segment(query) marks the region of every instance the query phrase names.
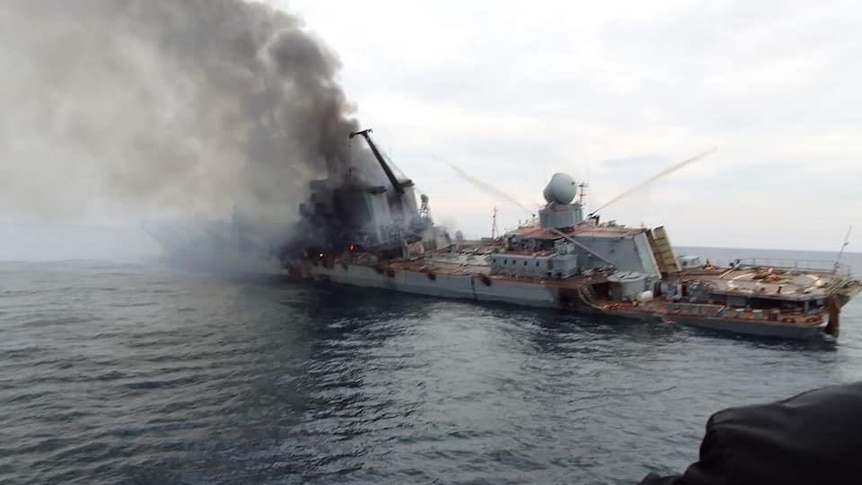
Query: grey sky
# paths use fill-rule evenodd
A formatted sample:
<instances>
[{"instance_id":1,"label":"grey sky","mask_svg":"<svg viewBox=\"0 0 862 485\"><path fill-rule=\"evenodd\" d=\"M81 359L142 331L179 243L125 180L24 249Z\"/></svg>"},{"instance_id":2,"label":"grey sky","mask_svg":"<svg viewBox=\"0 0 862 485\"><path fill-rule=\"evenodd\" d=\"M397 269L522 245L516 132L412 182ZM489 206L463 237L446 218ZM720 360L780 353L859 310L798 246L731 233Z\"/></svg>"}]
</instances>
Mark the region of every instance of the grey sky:
<instances>
[{"instance_id":1,"label":"grey sky","mask_svg":"<svg viewBox=\"0 0 862 485\"><path fill-rule=\"evenodd\" d=\"M604 210L603 217L634 225L666 225L675 245L690 245L833 250L839 246L849 223L862 233L862 96L859 92L862 7L851 1L684 1L680 0L580 2L430 1L267 0L269 4L295 13L341 57L340 78L349 99L357 105L361 124L375 129L377 141L430 198L435 219L475 237L489 234L493 207L499 207L501 226L510 227L528 215L510 203L490 197L465 182L441 160L453 163L536 209L545 183L556 170L590 182L588 204L594 208L661 169L715 146L719 152ZM58 250L75 242L83 249L94 246L87 228L60 230L5 224L0 258ZM0 176L35 180L13 186L28 191L43 177L34 165L9 166L0 162ZM122 219L123 212L94 190L83 204L104 219ZM99 246L132 246L127 223L101 233ZM57 178L74 179L77 169L70 164ZM49 189L55 194L67 189L57 183Z\"/></svg>"},{"instance_id":2,"label":"grey sky","mask_svg":"<svg viewBox=\"0 0 862 485\"><path fill-rule=\"evenodd\" d=\"M525 216L518 209L478 192L429 154L449 160L527 203L539 204L544 183L553 171L564 170L590 182L590 203L595 206L664 167L717 145L720 151L605 211L605 216L630 224L667 225L676 244L834 250L851 222L862 231L862 95L856 85L862 74L858 56L862 49L862 7L851 1L800 2L776 1L533 2L470 1L405 2L376 0L366 2L270 1L294 11L341 56L344 89L358 105L361 122L373 128L398 164L430 195L436 215L477 236L489 231L492 206L500 206L502 219L508 226Z\"/></svg>"}]
</instances>

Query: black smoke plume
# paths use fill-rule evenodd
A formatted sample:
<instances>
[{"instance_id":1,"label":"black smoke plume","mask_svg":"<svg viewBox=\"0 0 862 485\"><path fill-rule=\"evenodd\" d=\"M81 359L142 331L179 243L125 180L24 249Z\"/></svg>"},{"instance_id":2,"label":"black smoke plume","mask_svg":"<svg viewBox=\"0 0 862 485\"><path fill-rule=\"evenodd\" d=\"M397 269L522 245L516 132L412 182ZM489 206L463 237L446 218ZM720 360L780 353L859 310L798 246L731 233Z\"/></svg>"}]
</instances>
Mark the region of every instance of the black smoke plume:
<instances>
[{"instance_id":1,"label":"black smoke plume","mask_svg":"<svg viewBox=\"0 0 862 485\"><path fill-rule=\"evenodd\" d=\"M262 4L236 0L25 0L0 2L0 61L4 66L0 90L0 215L25 214L53 217L77 217L99 209L137 216L202 214L213 217L239 214L249 225L277 233L296 217L296 207L306 196L308 180L344 171L349 163L357 172L379 177L365 150L352 149L347 135L358 127L351 106L337 80L339 58L304 27L297 17Z\"/></svg>"}]
</instances>

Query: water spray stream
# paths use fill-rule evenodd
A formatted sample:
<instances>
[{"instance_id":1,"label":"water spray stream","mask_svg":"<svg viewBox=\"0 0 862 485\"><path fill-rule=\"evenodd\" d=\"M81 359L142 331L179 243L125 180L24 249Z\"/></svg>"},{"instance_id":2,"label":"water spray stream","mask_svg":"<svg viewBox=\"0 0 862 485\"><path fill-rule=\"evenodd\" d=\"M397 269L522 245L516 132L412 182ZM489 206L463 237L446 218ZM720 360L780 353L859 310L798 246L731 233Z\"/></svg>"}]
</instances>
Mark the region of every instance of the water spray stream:
<instances>
[{"instance_id":1,"label":"water spray stream","mask_svg":"<svg viewBox=\"0 0 862 485\"><path fill-rule=\"evenodd\" d=\"M615 197L590 213L590 215L594 215L603 209L612 204L646 187L658 179L677 171L694 162L700 160L717 151L717 146L700 154L668 167Z\"/></svg>"},{"instance_id":2,"label":"water spray stream","mask_svg":"<svg viewBox=\"0 0 862 485\"><path fill-rule=\"evenodd\" d=\"M493 197L509 202L525 211L529 215L534 215L535 211L530 209L516 199L490 184L479 179L469 174L454 164L438 156L431 155L431 157L448 165L454 171L465 180L480 190Z\"/></svg>"}]
</instances>

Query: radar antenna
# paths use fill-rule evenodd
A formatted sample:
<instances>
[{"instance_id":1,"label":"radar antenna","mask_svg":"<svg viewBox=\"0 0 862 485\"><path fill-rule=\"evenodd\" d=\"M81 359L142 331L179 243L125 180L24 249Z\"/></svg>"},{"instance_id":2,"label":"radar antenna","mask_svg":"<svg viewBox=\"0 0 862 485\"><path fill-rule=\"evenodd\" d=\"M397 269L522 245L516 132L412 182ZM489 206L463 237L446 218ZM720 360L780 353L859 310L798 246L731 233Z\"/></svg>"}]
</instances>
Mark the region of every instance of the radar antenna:
<instances>
[{"instance_id":1,"label":"radar antenna","mask_svg":"<svg viewBox=\"0 0 862 485\"><path fill-rule=\"evenodd\" d=\"M641 189L660 178L668 175L684 167L709 155L717 150L717 146L700 154L668 167L615 197L590 213L590 217L595 216L599 211Z\"/></svg>"},{"instance_id":2,"label":"radar antenna","mask_svg":"<svg viewBox=\"0 0 862 485\"><path fill-rule=\"evenodd\" d=\"M844 253L845 249L849 244L850 237L853 226L851 224L848 228L844 241L840 249L835 262L834 268L834 272L838 272L840 266L840 262Z\"/></svg>"}]
</instances>

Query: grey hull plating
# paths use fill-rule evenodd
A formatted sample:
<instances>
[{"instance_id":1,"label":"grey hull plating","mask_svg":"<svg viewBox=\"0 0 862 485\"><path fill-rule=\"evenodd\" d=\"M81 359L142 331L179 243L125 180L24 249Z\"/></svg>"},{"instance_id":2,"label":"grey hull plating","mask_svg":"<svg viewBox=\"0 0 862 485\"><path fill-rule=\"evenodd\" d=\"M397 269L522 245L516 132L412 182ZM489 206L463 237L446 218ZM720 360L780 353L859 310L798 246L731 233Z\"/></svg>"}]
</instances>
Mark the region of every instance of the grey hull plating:
<instances>
[{"instance_id":1,"label":"grey hull plating","mask_svg":"<svg viewBox=\"0 0 862 485\"><path fill-rule=\"evenodd\" d=\"M755 321L740 319L731 319L723 318L676 316L672 318L672 323L718 331L766 337L773 337L789 339L804 340L821 336L828 322L815 325L792 325L763 321Z\"/></svg>"},{"instance_id":2,"label":"grey hull plating","mask_svg":"<svg viewBox=\"0 0 862 485\"><path fill-rule=\"evenodd\" d=\"M474 274L429 274L424 272L403 270L390 272L372 267L360 265L335 265L331 267L320 266L306 268L308 272L302 275L318 281L325 281L354 286L375 288L445 298L493 302L503 302L533 307L548 308L561 308L558 289L536 283L493 280L490 285L484 283L483 279Z\"/></svg>"}]
</instances>

